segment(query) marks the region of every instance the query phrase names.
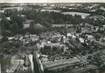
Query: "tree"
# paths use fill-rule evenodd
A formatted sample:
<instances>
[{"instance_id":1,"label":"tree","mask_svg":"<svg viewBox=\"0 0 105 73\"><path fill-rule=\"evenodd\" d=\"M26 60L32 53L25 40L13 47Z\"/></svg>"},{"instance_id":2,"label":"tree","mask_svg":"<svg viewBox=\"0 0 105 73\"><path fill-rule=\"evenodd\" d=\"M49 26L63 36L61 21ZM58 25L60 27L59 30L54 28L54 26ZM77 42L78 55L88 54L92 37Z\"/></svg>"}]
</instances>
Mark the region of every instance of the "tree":
<instances>
[{"instance_id":1,"label":"tree","mask_svg":"<svg viewBox=\"0 0 105 73\"><path fill-rule=\"evenodd\" d=\"M3 18L2 19L0 23L1 31L1 32L3 36L8 36L8 35L10 32L9 28L10 30L10 21L6 19L6 17L5 17Z\"/></svg>"},{"instance_id":2,"label":"tree","mask_svg":"<svg viewBox=\"0 0 105 73\"><path fill-rule=\"evenodd\" d=\"M8 17L14 14L18 14L18 11L15 9L7 9L4 11L4 15Z\"/></svg>"},{"instance_id":3,"label":"tree","mask_svg":"<svg viewBox=\"0 0 105 73\"><path fill-rule=\"evenodd\" d=\"M19 33L23 30L23 26L24 18L20 17L22 16L15 15L11 15L10 17L11 21L11 30L10 28L11 32L15 33L13 34Z\"/></svg>"},{"instance_id":4,"label":"tree","mask_svg":"<svg viewBox=\"0 0 105 73\"><path fill-rule=\"evenodd\" d=\"M17 23L12 23L11 26L11 31L12 33L10 34L17 34L19 32L19 28Z\"/></svg>"}]
</instances>

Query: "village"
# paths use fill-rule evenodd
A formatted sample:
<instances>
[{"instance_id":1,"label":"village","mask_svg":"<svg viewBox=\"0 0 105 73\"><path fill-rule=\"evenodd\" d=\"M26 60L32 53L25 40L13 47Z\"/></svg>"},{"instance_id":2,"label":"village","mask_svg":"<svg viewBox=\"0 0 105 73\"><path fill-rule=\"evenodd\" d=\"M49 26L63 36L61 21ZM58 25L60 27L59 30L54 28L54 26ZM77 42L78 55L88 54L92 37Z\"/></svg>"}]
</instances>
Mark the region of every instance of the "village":
<instances>
[{"instance_id":1,"label":"village","mask_svg":"<svg viewBox=\"0 0 105 73\"><path fill-rule=\"evenodd\" d=\"M104 73L105 65L105 17L104 13L105 13L104 7L100 4L94 4L90 5L90 10L87 3L87 8L81 8L85 5L83 4L64 4L66 5L60 4L41 4L37 5L33 4L34 5L28 4L23 4L17 5L19 4L8 7L8 5L1 6L0 15L0 63L1 73L35 73L32 71L36 68L33 65L31 58L33 53L36 52L36 59L40 65L41 66L37 66L40 67L43 72L39 72L42 73L70 73L68 72L77 73ZM98 9L96 7L100 8L101 12L104 12L102 13L96 13ZM79 10L78 7L82 11L77 11Z\"/></svg>"}]
</instances>

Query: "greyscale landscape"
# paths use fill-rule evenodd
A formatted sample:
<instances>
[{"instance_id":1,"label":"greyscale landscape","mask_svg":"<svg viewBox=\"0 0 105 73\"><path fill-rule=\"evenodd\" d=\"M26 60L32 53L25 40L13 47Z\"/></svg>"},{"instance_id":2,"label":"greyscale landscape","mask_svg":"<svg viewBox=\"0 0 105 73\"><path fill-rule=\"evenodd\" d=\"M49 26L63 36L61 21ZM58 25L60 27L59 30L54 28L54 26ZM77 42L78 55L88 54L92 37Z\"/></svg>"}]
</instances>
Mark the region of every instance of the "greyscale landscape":
<instances>
[{"instance_id":1,"label":"greyscale landscape","mask_svg":"<svg viewBox=\"0 0 105 73\"><path fill-rule=\"evenodd\" d=\"M8 3L1 3L0 6L0 73L105 73L105 4L103 3Z\"/></svg>"}]
</instances>

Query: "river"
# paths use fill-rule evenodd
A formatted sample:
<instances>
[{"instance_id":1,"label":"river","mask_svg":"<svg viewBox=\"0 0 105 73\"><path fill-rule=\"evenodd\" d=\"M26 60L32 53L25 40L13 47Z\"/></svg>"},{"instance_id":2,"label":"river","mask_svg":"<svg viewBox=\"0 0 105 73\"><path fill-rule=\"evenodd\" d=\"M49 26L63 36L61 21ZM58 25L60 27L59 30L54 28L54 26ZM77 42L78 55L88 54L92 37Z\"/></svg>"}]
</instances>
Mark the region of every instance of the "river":
<instances>
[{"instance_id":1,"label":"river","mask_svg":"<svg viewBox=\"0 0 105 73\"><path fill-rule=\"evenodd\" d=\"M90 15L89 13L77 12L62 12L62 14L67 15L73 15L71 16L79 15L83 18L85 18Z\"/></svg>"}]
</instances>

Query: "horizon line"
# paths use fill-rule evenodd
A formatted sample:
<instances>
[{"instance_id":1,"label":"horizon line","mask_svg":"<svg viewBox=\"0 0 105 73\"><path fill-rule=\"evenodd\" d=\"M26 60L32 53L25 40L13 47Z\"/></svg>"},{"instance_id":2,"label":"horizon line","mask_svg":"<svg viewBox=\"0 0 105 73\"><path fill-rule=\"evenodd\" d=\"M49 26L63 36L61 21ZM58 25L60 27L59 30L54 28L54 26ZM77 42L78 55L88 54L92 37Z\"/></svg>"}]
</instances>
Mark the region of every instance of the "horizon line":
<instances>
[{"instance_id":1,"label":"horizon line","mask_svg":"<svg viewBox=\"0 0 105 73\"><path fill-rule=\"evenodd\" d=\"M105 3L105 0L65 0L67 1L61 0L0 0L0 3Z\"/></svg>"}]
</instances>

